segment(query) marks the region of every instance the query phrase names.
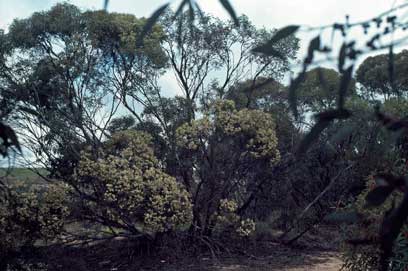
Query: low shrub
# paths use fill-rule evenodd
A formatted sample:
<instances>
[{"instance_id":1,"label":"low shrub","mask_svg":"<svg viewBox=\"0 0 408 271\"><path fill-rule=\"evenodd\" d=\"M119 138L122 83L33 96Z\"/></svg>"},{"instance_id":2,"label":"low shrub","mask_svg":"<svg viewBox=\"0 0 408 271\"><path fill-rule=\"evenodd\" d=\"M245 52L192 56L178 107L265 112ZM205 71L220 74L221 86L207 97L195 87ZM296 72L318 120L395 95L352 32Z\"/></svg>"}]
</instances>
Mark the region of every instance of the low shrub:
<instances>
[{"instance_id":1,"label":"low shrub","mask_svg":"<svg viewBox=\"0 0 408 271\"><path fill-rule=\"evenodd\" d=\"M51 184L45 187L27 186L18 184L1 188L0 197L0 257L6 259L13 260L11 256L20 254L29 249L32 249L35 245L39 245L54 241L60 237L63 230L66 219L69 214L67 199L68 191L65 186ZM3 266L8 263L2 262Z\"/></svg>"}]
</instances>

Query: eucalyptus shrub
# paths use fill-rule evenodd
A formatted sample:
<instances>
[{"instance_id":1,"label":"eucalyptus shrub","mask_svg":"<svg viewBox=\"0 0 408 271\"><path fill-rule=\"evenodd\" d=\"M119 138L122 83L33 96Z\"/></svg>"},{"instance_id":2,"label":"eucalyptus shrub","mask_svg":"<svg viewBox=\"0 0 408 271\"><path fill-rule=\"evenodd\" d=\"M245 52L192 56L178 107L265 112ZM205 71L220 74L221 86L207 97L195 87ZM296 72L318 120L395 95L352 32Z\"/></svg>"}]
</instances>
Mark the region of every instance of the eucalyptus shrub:
<instances>
[{"instance_id":1,"label":"eucalyptus shrub","mask_svg":"<svg viewBox=\"0 0 408 271\"><path fill-rule=\"evenodd\" d=\"M253 219L246 218L246 219L236 214L238 208L238 204L234 200L222 199L220 203L219 211L214 214L216 216L217 224L218 228L221 233L225 232L227 230L232 229L234 233L240 237L245 237L249 236L255 232L256 223Z\"/></svg>"},{"instance_id":2,"label":"eucalyptus shrub","mask_svg":"<svg viewBox=\"0 0 408 271\"><path fill-rule=\"evenodd\" d=\"M21 184L17 184L12 186L6 187L0 192L0 255L7 255L11 253L19 252L21 248L33 247L37 241L43 243L54 241L61 236L67 218L69 214L68 203L68 190L66 186L58 185L49 185L45 188L28 187Z\"/></svg>"},{"instance_id":3,"label":"eucalyptus shrub","mask_svg":"<svg viewBox=\"0 0 408 271\"><path fill-rule=\"evenodd\" d=\"M193 120L180 126L176 131L176 141L186 163L191 163L194 171L190 172L190 178L183 179L191 194L194 205L193 210L193 228L198 231L210 236L213 229L221 227L220 223L234 225L241 223L236 228L241 227L239 235L248 235L253 231L254 225L253 220L243 220L253 218L246 212L261 187L272 180L265 174L280 161L275 121L272 115L260 110L244 109L238 110L232 100L215 100L210 109L204 112L204 116L199 119ZM220 219L220 212L222 216L228 213L227 218Z\"/></svg>"},{"instance_id":4,"label":"eucalyptus shrub","mask_svg":"<svg viewBox=\"0 0 408 271\"><path fill-rule=\"evenodd\" d=\"M89 149L82 153L76 177L72 184L76 189L76 194L82 204L83 210L83 218L102 225L108 227L112 233L141 234L153 234L157 232L163 232L188 226L191 220L191 207L190 196L181 184L176 182L175 178L165 173L161 168L159 162L154 155L151 145L151 137L146 133L134 131L126 131L115 134L95 153Z\"/></svg>"}]
</instances>

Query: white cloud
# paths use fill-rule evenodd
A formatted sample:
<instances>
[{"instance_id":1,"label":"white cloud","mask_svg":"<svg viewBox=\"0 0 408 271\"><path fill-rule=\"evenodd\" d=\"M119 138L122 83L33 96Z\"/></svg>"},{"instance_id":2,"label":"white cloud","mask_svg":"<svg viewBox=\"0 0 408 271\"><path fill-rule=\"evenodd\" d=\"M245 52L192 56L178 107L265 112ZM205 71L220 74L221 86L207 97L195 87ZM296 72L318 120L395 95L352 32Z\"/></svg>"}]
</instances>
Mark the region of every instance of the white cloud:
<instances>
[{"instance_id":1,"label":"white cloud","mask_svg":"<svg viewBox=\"0 0 408 271\"><path fill-rule=\"evenodd\" d=\"M174 73L170 70L169 69L159 80L160 86L162 87L163 95L163 96L168 97L170 97L178 95L182 95L182 92L176 78Z\"/></svg>"}]
</instances>

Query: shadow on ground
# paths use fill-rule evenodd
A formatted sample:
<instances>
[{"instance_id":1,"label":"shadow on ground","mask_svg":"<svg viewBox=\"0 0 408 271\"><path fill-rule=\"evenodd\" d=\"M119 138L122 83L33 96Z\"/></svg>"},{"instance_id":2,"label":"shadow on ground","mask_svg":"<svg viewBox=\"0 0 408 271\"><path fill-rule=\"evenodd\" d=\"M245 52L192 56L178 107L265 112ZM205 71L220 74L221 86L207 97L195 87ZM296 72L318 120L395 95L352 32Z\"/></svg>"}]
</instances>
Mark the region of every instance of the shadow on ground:
<instances>
[{"instance_id":1,"label":"shadow on ground","mask_svg":"<svg viewBox=\"0 0 408 271\"><path fill-rule=\"evenodd\" d=\"M216 258L209 257L203 257L178 260L173 262L172 259L155 259L161 262L146 262L143 266L139 266L139 270L148 271L148 270L189 271L203 270L204 271L258 271L281 270L295 271L308 270L315 270L336 271L340 269L342 264L338 252L318 249L290 248L277 244L271 244L268 249L264 248L261 252L257 251L255 255L250 254L249 251L240 255L221 256Z\"/></svg>"}]
</instances>

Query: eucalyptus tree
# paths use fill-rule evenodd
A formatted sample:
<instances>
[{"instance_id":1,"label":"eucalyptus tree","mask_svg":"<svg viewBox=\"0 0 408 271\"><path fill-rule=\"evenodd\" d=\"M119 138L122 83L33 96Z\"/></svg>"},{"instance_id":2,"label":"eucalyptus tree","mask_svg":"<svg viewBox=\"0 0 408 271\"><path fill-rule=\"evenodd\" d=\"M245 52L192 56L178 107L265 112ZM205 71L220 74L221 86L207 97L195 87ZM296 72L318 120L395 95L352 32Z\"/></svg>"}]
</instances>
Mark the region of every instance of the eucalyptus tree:
<instances>
[{"instance_id":1,"label":"eucalyptus tree","mask_svg":"<svg viewBox=\"0 0 408 271\"><path fill-rule=\"evenodd\" d=\"M356 79L361 85L360 92L368 98L374 100L384 99L386 100L395 97L407 97L408 83L408 79L406 75L408 70L408 50L402 50L401 52L393 56L394 72L390 76L389 69L390 64L389 61L389 54L380 54L366 58L356 71Z\"/></svg>"},{"instance_id":2,"label":"eucalyptus tree","mask_svg":"<svg viewBox=\"0 0 408 271\"><path fill-rule=\"evenodd\" d=\"M255 54L251 51L253 47L267 40L273 35L274 31L256 28L245 15L237 18L239 24L233 21L224 21L202 13L195 14L195 20L191 21L191 13L182 13L174 18L173 12L167 12L160 20L165 33L164 43L163 47L168 57L171 69L177 79L183 97L190 103L191 119L195 118L194 106L204 106L211 101L211 97L224 98L229 88L240 81L251 80L253 84L250 88L254 88L258 78L265 77L279 82L289 69L289 64L296 59L296 53L298 49L298 39L293 36L289 37L280 43L276 49L279 53L279 57L271 57Z\"/></svg>"},{"instance_id":3,"label":"eucalyptus tree","mask_svg":"<svg viewBox=\"0 0 408 271\"><path fill-rule=\"evenodd\" d=\"M78 158L79 152L78 146L82 144L97 147L109 134L107 128L114 115L124 108L140 120L138 106L145 105L148 94L157 90L156 80L166 64L166 57L161 49L160 43L164 34L157 25L148 36L143 46L136 45L136 37L142 31L145 19L138 19L132 15L113 13L102 11L82 11L74 6L66 3L56 5L47 11L34 13L30 18L14 20L7 33L2 33L1 65L0 76L2 83L1 101L6 101L13 111L9 118L22 134L27 147L48 167L50 161L58 161L62 155L68 154Z\"/></svg>"}]
</instances>

